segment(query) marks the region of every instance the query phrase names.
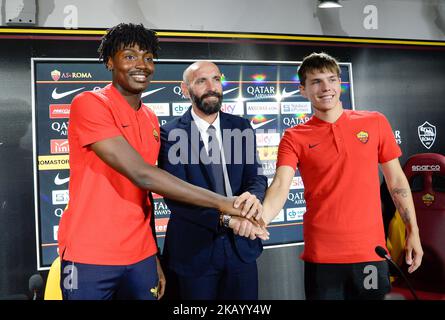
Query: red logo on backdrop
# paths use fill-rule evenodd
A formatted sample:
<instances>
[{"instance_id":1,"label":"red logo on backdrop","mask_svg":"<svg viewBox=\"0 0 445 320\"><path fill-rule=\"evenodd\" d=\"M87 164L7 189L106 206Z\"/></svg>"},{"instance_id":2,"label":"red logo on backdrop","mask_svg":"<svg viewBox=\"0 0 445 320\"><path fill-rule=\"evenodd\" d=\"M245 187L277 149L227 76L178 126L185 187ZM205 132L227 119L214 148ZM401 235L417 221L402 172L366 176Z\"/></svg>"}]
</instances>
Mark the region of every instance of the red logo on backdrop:
<instances>
[{"instance_id":1,"label":"red logo on backdrop","mask_svg":"<svg viewBox=\"0 0 445 320\"><path fill-rule=\"evenodd\" d=\"M69 152L69 144L67 139L51 139L50 142L50 150L51 154L68 154Z\"/></svg>"},{"instance_id":2,"label":"red logo on backdrop","mask_svg":"<svg viewBox=\"0 0 445 320\"><path fill-rule=\"evenodd\" d=\"M156 193L152 192L153 199L161 199L164 197Z\"/></svg>"},{"instance_id":3,"label":"red logo on backdrop","mask_svg":"<svg viewBox=\"0 0 445 320\"><path fill-rule=\"evenodd\" d=\"M156 218L155 221L155 228L157 233L165 233L167 230L167 226L169 219L170 218Z\"/></svg>"},{"instance_id":4,"label":"red logo on backdrop","mask_svg":"<svg viewBox=\"0 0 445 320\"><path fill-rule=\"evenodd\" d=\"M51 76L54 81L58 81L60 79L61 73L61 72L57 70L53 70L51 73Z\"/></svg>"},{"instance_id":5,"label":"red logo on backdrop","mask_svg":"<svg viewBox=\"0 0 445 320\"><path fill-rule=\"evenodd\" d=\"M70 105L68 104L50 104L49 107L49 117L52 119L69 118L70 112Z\"/></svg>"}]
</instances>

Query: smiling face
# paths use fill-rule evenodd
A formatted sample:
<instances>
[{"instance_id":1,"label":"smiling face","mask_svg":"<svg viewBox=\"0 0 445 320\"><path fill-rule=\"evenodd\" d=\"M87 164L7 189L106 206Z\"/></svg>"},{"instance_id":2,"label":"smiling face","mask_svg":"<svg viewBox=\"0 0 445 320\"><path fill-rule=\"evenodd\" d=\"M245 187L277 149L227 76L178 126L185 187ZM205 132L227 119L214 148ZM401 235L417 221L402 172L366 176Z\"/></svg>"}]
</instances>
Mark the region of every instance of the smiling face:
<instances>
[{"instance_id":1,"label":"smiling face","mask_svg":"<svg viewBox=\"0 0 445 320\"><path fill-rule=\"evenodd\" d=\"M319 70L314 70L311 72L306 73L305 83L300 86L300 93L309 100L315 110L315 113L327 113L331 111L335 112L341 110L342 106L340 101L341 87L341 81L337 73L326 70L321 71Z\"/></svg>"},{"instance_id":2,"label":"smiling face","mask_svg":"<svg viewBox=\"0 0 445 320\"><path fill-rule=\"evenodd\" d=\"M140 95L148 86L151 80L155 68L153 60L153 54L145 50L141 50L138 44L128 46L124 47L117 51L112 58L109 58L107 65L112 72L113 84L123 96Z\"/></svg>"}]
</instances>

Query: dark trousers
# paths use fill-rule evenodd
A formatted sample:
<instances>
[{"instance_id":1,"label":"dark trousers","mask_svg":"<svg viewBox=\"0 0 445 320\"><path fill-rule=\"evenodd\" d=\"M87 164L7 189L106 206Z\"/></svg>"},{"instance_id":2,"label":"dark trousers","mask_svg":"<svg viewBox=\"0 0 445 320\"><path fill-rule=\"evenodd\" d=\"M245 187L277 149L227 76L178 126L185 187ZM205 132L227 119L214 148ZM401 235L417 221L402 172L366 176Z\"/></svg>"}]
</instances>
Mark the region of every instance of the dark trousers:
<instances>
[{"instance_id":1,"label":"dark trousers","mask_svg":"<svg viewBox=\"0 0 445 320\"><path fill-rule=\"evenodd\" d=\"M380 300L384 299L385 294L390 291L390 282L388 265L386 261L371 262L344 264L324 264L305 262L305 292L307 300Z\"/></svg>"},{"instance_id":2,"label":"dark trousers","mask_svg":"<svg viewBox=\"0 0 445 320\"><path fill-rule=\"evenodd\" d=\"M234 249L233 240L229 239L230 235L223 234L217 236L214 243L214 250L212 256L212 260L206 272L198 276L184 276L178 275L178 282L181 299L192 300L258 300L258 274L256 262L248 263L244 263L238 256Z\"/></svg>"},{"instance_id":3,"label":"dark trousers","mask_svg":"<svg viewBox=\"0 0 445 320\"><path fill-rule=\"evenodd\" d=\"M127 300L131 299L144 300L156 300L158 280L156 261L156 256L154 255L135 264L124 266L117 266L84 264L63 260L61 263L61 287L64 300L107 300L116 299Z\"/></svg>"}]
</instances>

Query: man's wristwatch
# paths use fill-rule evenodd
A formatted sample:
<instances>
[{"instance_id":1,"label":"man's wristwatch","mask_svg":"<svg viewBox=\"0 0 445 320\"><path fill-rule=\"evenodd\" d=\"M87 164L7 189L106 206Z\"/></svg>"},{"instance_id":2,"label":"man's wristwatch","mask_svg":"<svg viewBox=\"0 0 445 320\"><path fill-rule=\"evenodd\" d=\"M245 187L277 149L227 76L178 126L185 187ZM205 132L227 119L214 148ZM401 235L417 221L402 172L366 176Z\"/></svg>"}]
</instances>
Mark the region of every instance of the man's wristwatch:
<instances>
[{"instance_id":1,"label":"man's wristwatch","mask_svg":"<svg viewBox=\"0 0 445 320\"><path fill-rule=\"evenodd\" d=\"M223 227L229 228L229 223L231 219L231 216L229 215L223 215L222 219L222 223Z\"/></svg>"}]
</instances>

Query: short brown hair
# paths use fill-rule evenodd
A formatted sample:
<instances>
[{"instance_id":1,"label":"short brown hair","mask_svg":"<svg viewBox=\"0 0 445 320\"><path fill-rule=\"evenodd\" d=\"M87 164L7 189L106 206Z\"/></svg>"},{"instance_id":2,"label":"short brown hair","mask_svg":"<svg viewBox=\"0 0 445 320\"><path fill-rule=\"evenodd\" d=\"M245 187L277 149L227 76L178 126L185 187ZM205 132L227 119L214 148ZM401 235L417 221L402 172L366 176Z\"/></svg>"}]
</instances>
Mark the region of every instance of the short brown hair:
<instances>
[{"instance_id":1,"label":"short brown hair","mask_svg":"<svg viewBox=\"0 0 445 320\"><path fill-rule=\"evenodd\" d=\"M331 56L323 52L319 53L314 52L303 59L303 61L298 70L298 75L301 85L304 85L305 83L307 73L311 73L312 72L317 71L321 72L328 71L336 73L338 77L340 77L341 71L337 60Z\"/></svg>"}]
</instances>

